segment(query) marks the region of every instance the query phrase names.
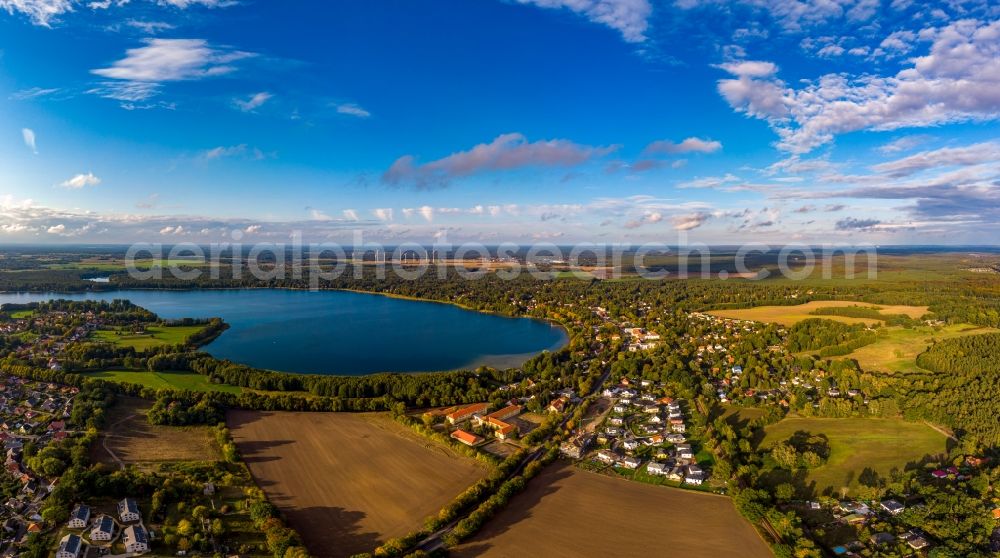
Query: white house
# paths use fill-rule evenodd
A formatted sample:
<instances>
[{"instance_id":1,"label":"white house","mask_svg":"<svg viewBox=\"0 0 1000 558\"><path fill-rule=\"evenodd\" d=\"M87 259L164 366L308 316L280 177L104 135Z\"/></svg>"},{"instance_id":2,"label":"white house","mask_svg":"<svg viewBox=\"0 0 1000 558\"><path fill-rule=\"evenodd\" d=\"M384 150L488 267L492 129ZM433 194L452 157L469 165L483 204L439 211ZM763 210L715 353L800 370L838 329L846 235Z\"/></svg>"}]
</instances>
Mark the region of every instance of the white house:
<instances>
[{"instance_id":1,"label":"white house","mask_svg":"<svg viewBox=\"0 0 1000 558\"><path fill-rule=\"evenodd\" d=\"M635 439L630 439L623 442L623 447L628 450L636 450L639 446L639 442Z\"/></svg>"},{"instance_id":2,"label":"white house","mask_svg":"<svg viewBox=\"0 0 1000 558\"><path fill-rule=\"evenodd\" d=\"M677 457L685 459L692 459L694 456L691 445L689 444L678 444L675 446Z\"/></svg>"},{"instance_id":3,"label":"white house","mask_svg":"<svg viewBox=\"0 0 1000 558\"><path fill-rule=\"evenodd\" d=\"M59 547L56 554L56 558L78 558L82 547L82 539L78 535L72 534L68 534L61 539Z\"/></svg>"},{"instance_id":4,"label":"white house","mask_svg":"<svg viewBox=\"0 0 1000 558\"><path fill-rule=\"evenodd\" d=\"M647 466L647 472L651 475L664 475L669 471L663 463L655 462L650 462Z\"/></svg>"},{"instance_id":5,"label":"white house","mask_svg":"<svg viewBox=\"0 0 1000 558\"><path fill-rule=\"evenodd\" d=\"M124 546L127 552L136 553L141 553L149 550L149 545L148 536L144 528L140 525L132 525L125 529L123 539Z\"/></svg>"},{"instance_id":6,"label":"white house","mask_svg":"<svg viewBox=\"0 0 1000 558\"><path fill-rule=\"evenodd\" d=\"M105 542L113 540L115 524L113 520L110 516L102 515L95 523L93 528L90 533L90 537L92 541Z\"/></svg>"},{"instance_id":7,"label":"white house","mask_svg":"<svg viewBox=\"0 0 1000 558\"><path fill-rule=\"evenodd\" d=\"M630 469L637 469L641 464L641 460L635 457L627 456L621 460L621 466Z\"/></svg>"},{"instance_id":8,"label":"white house","mask_svg":"<svg viewBox=\"0 0 1000 558\"><path fill-rule=\"evenodd\" d=\"M896 500L894 499L891 499L880 502L880 507L892 515L898 515L905 510L905 506Z\"/></svg>"},{"instance_id":9,"label":"white house","mask_svg":"<svg viewBox=\"0 0 1000 558\"><path fill-rule=\"evenodd\" d=\"M87 526L90 516L90 510L89 506L83 505L77 505L73 510L67 525L68 528L73 529L83 529Z\"/></svg>"},{"instance_id":10,"label":"white house","mask_svg":"<svg viewBox=\"0 0 1000 558\"><path fill-rule=\"evenodd\" d=\"M121 521L126 523L138 521L142 518L135 500L130 498L126 498L118 503L118 510Z\"/></svg>"},{"instance_id":11,"label":"white house","mask_svg":"<svg viewBox=\"0 0 1000 558\"><path fill-rule=\"evenodd\" d=\"M597 455L597 459L605 463L613 463L618 459L613 453L606 451L600 451Z\"/></svg>"},{"instance_id":12,"label":"white house","mask_svg":"<svg viewBox=\"0 0 1000 558\"><path fill-rule=\"evenodd\" d=\"M691 464L693 465L688 466L684 479L685 483L696 485L701 485L704 481L704 471L697 465Z\"/></svg>"}]
</instances>

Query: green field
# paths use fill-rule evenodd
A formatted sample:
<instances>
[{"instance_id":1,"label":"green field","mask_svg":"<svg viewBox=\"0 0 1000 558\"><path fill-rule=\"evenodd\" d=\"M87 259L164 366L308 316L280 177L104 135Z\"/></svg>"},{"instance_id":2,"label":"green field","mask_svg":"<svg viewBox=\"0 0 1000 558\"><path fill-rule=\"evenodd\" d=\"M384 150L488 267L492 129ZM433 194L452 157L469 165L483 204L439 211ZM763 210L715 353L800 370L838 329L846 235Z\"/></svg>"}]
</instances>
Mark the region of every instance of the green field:
<instances>
[{"instance_id":1,"label":"green field","mask_svg":"<svg viewBox=\"0 0 1000 558\"><path fill-rule=\"evenodd\" d=\"M243 391L241 387L222 384L214 384L205 376L192 372L170 371L154 372L146 371L114 370L86 373L87 377L117 382L139 384L155 389L164 389L185 390L207 392L211 391L233 393L239 393Z\"/></svg>"},{"instance_id":2,"label":"green field","mask_svg":"<svg viewBox=\"0 0 1000 558\"><path fill-rule=\"evenodd\" d=\"M113 343L120 346L129 347L141 352L148 349L162 346L183 344L188 337L202 330L205 326L153 326L147 328L144 334L123 333L113 330L98 330L93 333L93 339Z\"/></svg>"},{"instance_id":3,"label":"green field","mask_svg":"<svg viewBox=\"0 0 1000 558\"><path fill-rule=\"evenodd\" d=\"M863 370L892 372L899 371L921 371L916 362L916 357L928 349L934 339L940 340L971 335L996 332L998 330L964 324L959 324L934 328L925 326L908 329L900 327L887 328L885 337L880 337L877 342L858 349L846 356L846 358L856 360Z\"/></svg>"},{"instance_id":4,"label":"green field","mask_svg":"<svg viewBox=\"0 0 1000 558\"><path fill-rule=\"evenodd\" d=\"M31 317L35 312L32 310L22 310L11 313L11 317L15 319L22 319Z\"/></svg>"},{"instance_id":5,"label":"green field","mask_svg":"<svg viewBox=\"0 0 1000 558\"><path fill-rule=\"evenodd\" d=\"M61 270L73 270L104 271L108 272L123 271L127 269L127 261L123 259L88 258L79 261L55 263L47 265L48 269ZM148 270L154 267L167 267L171 266L184 267L205 267L209 265L203 258L178 258L170 259L164 258L162 259L138 259L133 262L135 268L141 270Z\"/></svg>"},{"instance_id":6,"label":"green field","mask_svg":"<svg viewBox=\"0 0 1000 558\"><path fill-rule=\"evenodd\" d=\"M886 478L893 468L904 469L907 464L921 461L925 457L943 455L947 450L947 437L925 424L894 419L830 418L805 418L798 417L785 419L765 428L766 434L760 445L764 448L787 439L798 431L827 436L830 450L828 462L815 469L809 470L803 479L793 482L808 492L841 494L857 487L873 472L879 477ZM789 481L775 476L775 483Z\"/></svg>"}]
</instances>

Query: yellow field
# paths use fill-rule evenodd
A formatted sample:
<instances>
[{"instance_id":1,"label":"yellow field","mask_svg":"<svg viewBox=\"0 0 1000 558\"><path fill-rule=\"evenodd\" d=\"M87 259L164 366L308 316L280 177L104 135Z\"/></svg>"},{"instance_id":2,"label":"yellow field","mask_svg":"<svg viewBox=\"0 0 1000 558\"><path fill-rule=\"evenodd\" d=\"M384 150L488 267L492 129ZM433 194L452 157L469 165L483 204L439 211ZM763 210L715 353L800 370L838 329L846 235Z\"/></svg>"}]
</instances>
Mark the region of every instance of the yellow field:
<instances>
[{"instance_id":1,"label":"yellow field","mask_svg":"<svg viewBox=\"0 0 1000 558\"><path fill-rule=\"evenodd\" d=\"M91 455L93 460L115 467L182 461L213 461L222 458L211 427L205 426L189 426L181 427L150 425L146 416L153 403L137 398L120 396L116 404L109 410L107 420L108 425L92 448Z\"/></svg>"},{"instance_id":2,"label":"yellow field","mask_svg":"<svg viewBox=\"0 0 1000 558\"><path fill-rule=\"evenodd\" d=\"M878 307L884 315L903 314L915 319L920 318L928 312L928 306L883 305L852 301L813 301L805 304L789 306L764 306L746 309L716 310L707 312L708 314L720 317L735 319L774 323L790 326L803 320L821 318L851 324L862 323L868 325L879 324L880 320L873 319L811 314L811 312L824 308L859 306Z\"/></svg>"}]
</instances>

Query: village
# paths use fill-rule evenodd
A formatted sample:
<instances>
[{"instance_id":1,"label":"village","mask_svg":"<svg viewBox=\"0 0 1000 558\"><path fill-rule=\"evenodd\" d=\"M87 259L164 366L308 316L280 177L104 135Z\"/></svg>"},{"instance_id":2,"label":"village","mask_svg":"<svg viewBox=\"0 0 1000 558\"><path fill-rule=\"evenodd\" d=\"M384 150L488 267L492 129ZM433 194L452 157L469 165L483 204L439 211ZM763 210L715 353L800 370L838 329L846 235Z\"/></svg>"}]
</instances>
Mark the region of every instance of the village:
<instances>
[{"instance_id":1,"label":"village","mask_svg":"<svg viewBox=\"0 0 1000 558\"><path fill-rule=\"evenodd\" d=\"M60 442L74 433L66 427L71 415L74 397L78 392L77 388L48 383L32 382L20 378L2 376L0 387L0 437L5 451L4 480L1 485L5 501L0 509L0 523L2 527L3 555L12 556L17 554L17 545L25 542L32 535L45 530L45 522L40 512L43 502L58 482L58 477L48 478L35 472L28 465L28 460L44 452L50 444Z\"/></svg>"}]
</instances>

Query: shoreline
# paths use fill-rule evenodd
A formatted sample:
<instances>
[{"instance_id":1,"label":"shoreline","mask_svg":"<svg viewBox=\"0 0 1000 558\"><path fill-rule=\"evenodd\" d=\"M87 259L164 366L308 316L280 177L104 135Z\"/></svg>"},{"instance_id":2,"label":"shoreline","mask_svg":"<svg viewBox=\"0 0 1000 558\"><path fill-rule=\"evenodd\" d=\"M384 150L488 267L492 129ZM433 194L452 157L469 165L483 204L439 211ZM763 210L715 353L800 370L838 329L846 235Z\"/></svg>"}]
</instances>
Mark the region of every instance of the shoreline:
<instances>
[{"instance_id":1,"label":"shoreline","mask_svg":"<svg viewBox=\"0 0 1000 558\"><path fill-rule=\"evenodd\" d=\"M251 367L270 372L293 375L342 377L361 377L388 374L431 374L473 371L482 366L501 370L519 367L528 360L545 352L555 353L564 349L569 345L571 338L570 330L562 324L552 319L527 316L513 316L494 311L481 310L457 302L423 298L393 293L344 288L327 288L315 289L288 287L256 287L157 288L141 287L90 289L75 291L0 291L0 295L62 295L81 296L132 291L157 292L240 291L265 290L311 292L340 292L383 297L412 302L429 303L453 306L462 310L511 320L526 319L547 324L550 328L557 329L562 337L558 343L535 352L526 353L481 355L461 367L449 369L413 371L384 371L361 374L329 374L274 370L263 368ZM507 365L513 358L521 361L515 366ZM500 365L491 365L486 361L499 361ZM523 360L517 357L526 356Z\"/></svg>"}]
</instances>

